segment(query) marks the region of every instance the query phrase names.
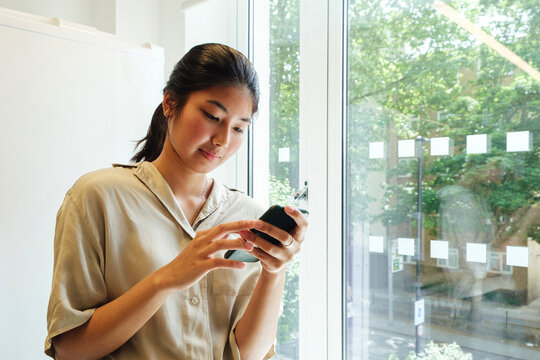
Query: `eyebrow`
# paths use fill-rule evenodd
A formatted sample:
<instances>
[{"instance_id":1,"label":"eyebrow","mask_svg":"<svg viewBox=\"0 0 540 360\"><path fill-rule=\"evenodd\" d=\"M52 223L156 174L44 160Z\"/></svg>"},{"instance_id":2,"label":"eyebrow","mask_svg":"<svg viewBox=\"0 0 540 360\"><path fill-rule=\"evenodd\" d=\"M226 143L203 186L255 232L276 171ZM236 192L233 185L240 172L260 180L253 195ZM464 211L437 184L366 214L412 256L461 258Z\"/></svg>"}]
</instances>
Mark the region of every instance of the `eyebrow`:
<instances>
[{"instance_id":1,"label":"eyebrow","mask_svg":"<svg viewBox=\"0 0 540 360\"><path fill-rule=\"evenodd\" d=\"M227 109L223 104L216 100L207 100L207 103L210 103L215 105L221 109L226 113L228 114L228 110ZM251 119L247 118L241 118L240 120L244 121L245 122L251 123Z\"/></svg>"}]
</instances>

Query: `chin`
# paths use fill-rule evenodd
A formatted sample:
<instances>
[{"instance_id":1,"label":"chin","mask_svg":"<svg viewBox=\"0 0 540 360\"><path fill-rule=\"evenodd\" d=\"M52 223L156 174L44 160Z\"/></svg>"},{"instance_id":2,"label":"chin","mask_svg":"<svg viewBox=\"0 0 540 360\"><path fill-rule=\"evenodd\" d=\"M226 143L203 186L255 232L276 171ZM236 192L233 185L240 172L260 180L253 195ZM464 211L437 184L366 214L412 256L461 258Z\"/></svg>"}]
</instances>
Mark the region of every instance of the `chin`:
<instances>
[{"instance_id":1,"label":"chin","mask_svg":"<svg viewBox=\"0 0 540 360\"><path fill-rule=\"evenodd\" d=\"M222 164L220 161L218 164L214 164L205 166L198 166L194 168L197 172L206 174L212 172Z\"/></svg>"}]
</instances>

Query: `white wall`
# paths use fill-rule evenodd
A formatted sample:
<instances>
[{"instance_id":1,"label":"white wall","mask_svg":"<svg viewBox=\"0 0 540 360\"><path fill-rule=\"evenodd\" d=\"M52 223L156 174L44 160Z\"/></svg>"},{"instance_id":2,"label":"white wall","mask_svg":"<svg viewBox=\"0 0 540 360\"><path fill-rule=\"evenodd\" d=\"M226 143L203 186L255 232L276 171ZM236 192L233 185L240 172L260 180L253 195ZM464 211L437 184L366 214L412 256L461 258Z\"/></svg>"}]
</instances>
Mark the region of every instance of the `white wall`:
<instances>
[{"instance_id":1,"label":"white wall","mask_svg":"<svg viewBox=\"0 0 540 360\"><path fill-rule=\"evenodd\" d=\"M46 331L46 313L52 273L55 216L66 192L76 179L88 171L110 166L112 162L128 162L133 150L133 141L145 133L156 103L160 102L163 83L163 50L156 47L149 49L123 42L109 34L79 29L72 23L56 23L49 18L34 16L22 16L17 12L0 9L0 43L2 47L0 62L0 162L3 168L0 184L0 281L2 285L0 300L0 359L44 359L43 348Z\"/></svg>"},{"instance_id":2,"label":"white wall","mask_svg":"<svg viewBox=\"0 0 540 360\"><path fill-rule=\"evenodd\" d=\"M102 31L114 34L116 34L116 10L115 1L109 0L94 0L91 2L92 10L91 8L92 17L91 22L87 24L96 28ZM74 20L72 21L79 22Z\"/></svg>"},{"instance_id":3,"label":"white wall","mask_svg":"<svg viewBox=\"0 0 540 360\"><path fill-rule=\"evenodd\" d=\"M165 48L165 77L167 78L174 65L185 53L184 40L184 14L181 8L182 0L0 0L0 7L46 17L57 18L93 27L101 31L115 34L124 39L137 44L152 43Z\"/></svg>"},{"instance_id":4,"label":"white wall","mask_svg":"<svg viewBox=\"0 0 540 360\"><path fill-rule=\"evenodd\" d=\"M220 42L247 52L247 16L240 12L247 12L247 0L0 0L0 7L42 16L61 19L93 27L99 30L113 34L136 44L152 43L164 48L165 60L165 79L167 79L177 61L194 45L206 42Z\"/></svg>"},{"instance_id":5,"label":"white wall","mask_svg":"<svg viewBox=\"0 0 540 360\"><path fill-rule=\"evenodd\" d=\"M161 0L160 16L161 20L161 25L160 44L166 49L165 53L165 76L168 78L174 66L187 50L185 46L185 15L181 8L181 1L175 0Z\"/></svg>"},{"instance_id":6,"label":"white wall","mask_svg":"<svg viewBox=\"0 0 540 360\"><path fill-rule=\"evenodd\" d=\"M161 44L160 33L161 35L160 20L160 1L138 0L116 0L116 35L131 40L142 40L156 44Z\"/></svg>"},{"instance_id":7,"label":"white wall","mask_svg":"<svg viewBox=\"0 0 540 360\"><path fill-rule=\"evenodd\" d=\"M94 12L96 8L94 4L94 0L0 0L0 7L2 7L41 16L61 18L70 21L90 26L94 26ZM95 3L101 3L108 0L99 0Z\"/></svg>"},{"instance_id":8,"label":"white wall","mask_svg":"<svg viewBox=\"0 0 540 360\"><path fill-rule=\"evenodd\" d=\"M231 46L236 47L237 43L236 38L236 29L237 25L236 18L237 7L236 0L207 0L191 4L187 1L183 7L185 14L185 40L186 50L200 43L213 42L222 43Z\"/></svg>"}]
</instances>

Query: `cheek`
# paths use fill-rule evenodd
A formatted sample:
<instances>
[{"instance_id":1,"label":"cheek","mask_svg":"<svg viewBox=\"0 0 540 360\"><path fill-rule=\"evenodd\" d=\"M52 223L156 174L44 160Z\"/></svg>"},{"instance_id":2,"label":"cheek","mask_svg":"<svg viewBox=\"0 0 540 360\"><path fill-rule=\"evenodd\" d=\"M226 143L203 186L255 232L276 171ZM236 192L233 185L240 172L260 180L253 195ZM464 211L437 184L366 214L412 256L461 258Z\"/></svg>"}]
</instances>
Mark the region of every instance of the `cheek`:
<instances>
[{"instance_id":1,"label":"cheek","mask_svg":"<svg viewBox=\"0 0 540 360\"><path fill-rule=\"evenodd\" d=\"M186 124L182 126L177 127L175 133L177 139L181 139L182 143L186 145L192 145L200 143L204 139L206 138L208 131L203 125L194 123Z\"/></svg>"},{"instance_id":2,"label":"cheek","mask_svg":"<svg viewBox=\"0 0 540 360\"><path fill-rule=\"evenodd\" d=\"M232 135L229 146L228 151L227 158L235 154L242 145L245 138L245 136L238 136Z\"/></svg>"},{"instance_id":3,"label":"cheek","mask_svg":"<svg viewBox=\"0 0 540 360\"><path fill-rule=\"evenodd\" d=\"M243 135L241 136L236 136L232 139L231 144L231 146L235 153L240 147L241 147L247 135Z\"/></svg>"},{"instance_id":4,"label":"cheek","mask_svg":"<svg viewBox=\"0 0 540 360\"><path fill-rule=\"evenodd\" d=\"M202 125L197 125L199 126L193 126L190 130L188 135L187 136L189 139L190 137L193 142L205 142L208 140L209 134L209 130L204 127L206 126Z\"/></svg>"}]
</instances>

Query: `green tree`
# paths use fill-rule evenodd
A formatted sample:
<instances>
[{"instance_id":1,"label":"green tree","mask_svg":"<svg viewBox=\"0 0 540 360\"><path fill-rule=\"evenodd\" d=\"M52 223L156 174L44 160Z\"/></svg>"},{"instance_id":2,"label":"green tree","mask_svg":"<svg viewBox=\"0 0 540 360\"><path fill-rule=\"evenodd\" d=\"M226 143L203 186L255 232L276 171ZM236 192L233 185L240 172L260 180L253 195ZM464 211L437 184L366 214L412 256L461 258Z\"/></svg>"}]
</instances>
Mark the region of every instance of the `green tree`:
<instances>
[{"instance_id":1,"label":"green tree","mask_svg":"<svg viewBox=\"0 0 540 360\"><path fill-rule=\"evenodd\" d=\"M377 170L387 170L383 210L375 219L392 226L410 223L412 227L416 226L410 215L416 207L416 178L413 174L409 181L397 180L396 175L406 173L416 174L416 162L388 165L368 159L368 142L376 140L413 138L420 135L427 138L447 136L455 140L455 156L425 158L423 184L425 227L434 233L441 231L437 219L439 208L438 191L445 186L454 185L464 186L485 199L496 223L496 242L502 244L514 235L522 239L528 236L540 242L540 211L538 203L540 191L540 157L538 133L540 117L540 84L455 24L441 15L427 1L371 1L360 0L351 2L349 13L349 119L348 146L350 158L348 171L353 182L350 202L360 209L351 213L352 222L368 220L366 210L370 190L367 181L367 172ZM509 1L484 0L480 1L454 1L449 4L475 23L483 24L483 29L536 68L540 67L540 0ZM529 130L533 135L533 151L521 153L506 152L506 132ZM479 155L465 155L465 136L477 133L491 136L491 152Z\"/></svg>"},{"instance_id":2,"label":"green tree","mask_svg":"<svg viewBox=\"0 0 540 360\"><path fill-rule=\"evenodd\" d=\"M426 347L424 351L418 354L411 352L409 354L404 360L472 360L473 358L471 353L467 353L462 350L460 346L455 343L449 344L437 344L433 342L429 342ZM388 360L399 360L399 358L393 353Z\"/></svg>"},{"instance_id":3,"label":"green tree","mask_svg":"<svg viewBox=\"0 0 540 360\"><path fill-rule=\"evenodd\" d=\"M300 64L299 21L299 0L271 0L270 5L270 110L270 174L282 181L286 181L295 188L299 185L298 157L299 149L298 143L299 135L299 68ZM278 148L290 148L290 162L278 162Z\"/></svg>"},{"instance_id":4,"label":"green tree","mask_svg":"<svg viewBox=\"0 0 540 360\"><path fill-rule=\"evenodd\" d=\"M270 136L269 162L270 166L270 203L275 204L286 204L289 200L294 188L298 188L299 180L298 144L299 134L299 23L299 0L271 0L270 5L270 42L269 46L270 60L270 120L269 124ZM287 268L287 276L282 300L283 306L283 312L279 321L277 339L279 345L298 337L299 318L298 277L298 261L296 257ZM278 156L279 148L289 148L290 154L290 162L279 162Z\"/></svg>"},{"instance_id":5,"label":"green tree","mask_svg":"<svg viewBox=\"0 0 540 360\"><path fill-rule=\"evenodd\" d=\"M299 284L299 278L298 274L299 266L298 259L296 256L288 266L286 279L282 299L283 311L279 320L277 338L278 344L282 344L289 341L294 337L298 338L299 318L299 296L298 292ZM271 174L270 179L270 202L274 204L283 204L288 202L293 191L287 181L281 181Z\"/></svg>"}]
</instances>

